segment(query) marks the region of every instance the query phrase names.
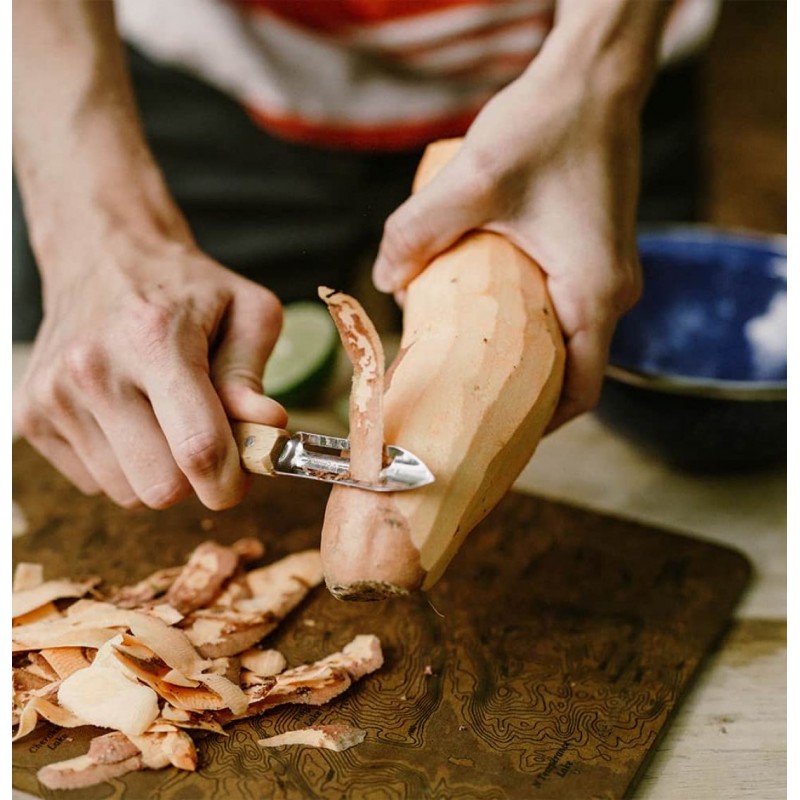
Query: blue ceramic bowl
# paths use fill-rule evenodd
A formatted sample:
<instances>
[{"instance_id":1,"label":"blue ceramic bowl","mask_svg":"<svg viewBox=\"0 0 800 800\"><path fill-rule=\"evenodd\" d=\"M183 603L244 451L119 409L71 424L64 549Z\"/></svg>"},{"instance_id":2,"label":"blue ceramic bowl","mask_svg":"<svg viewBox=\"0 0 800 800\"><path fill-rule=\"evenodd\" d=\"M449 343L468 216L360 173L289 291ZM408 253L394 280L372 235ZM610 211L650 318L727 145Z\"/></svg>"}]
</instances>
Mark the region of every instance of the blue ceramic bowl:
<instances>
[{"instance_id":1,"label":"blue ceramic bowl","mask_svg":"<svg viewBox=\"0 0 800 800\"><path fill-rule=\"evenodd\" d=\"M785 237L738 234L697 226L645 230L638 236L645 288L640 302L620 320L613 342L602 396L596 414L609 426L680 468L699 470L747 468L785 463L787 439L787 270Z\"/></svg>"}]
</instances>

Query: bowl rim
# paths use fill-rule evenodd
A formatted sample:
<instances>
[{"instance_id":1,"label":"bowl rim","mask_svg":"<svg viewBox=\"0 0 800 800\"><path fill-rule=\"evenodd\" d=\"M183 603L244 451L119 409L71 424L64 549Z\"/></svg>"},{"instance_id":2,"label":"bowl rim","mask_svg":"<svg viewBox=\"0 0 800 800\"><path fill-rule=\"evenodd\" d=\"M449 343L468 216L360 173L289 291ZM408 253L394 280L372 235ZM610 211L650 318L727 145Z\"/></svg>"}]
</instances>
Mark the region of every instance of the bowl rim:
<instances>
[{"instance_id":1,"label":"bowl rim","mask_svg":"<svg viewBox=\"0 0 800 800\"><path fill-rule=\"evenodd\" d=\"M621 366L609 361L605 369L605 375L619 382L638 388L657 392L702 397L714 399L750 401L787 401L787 381L738 381L710 378L691 377L665 373L656 374ZM709 243L716 241L725 241L732 244L741 243L762 246L785 258L787 251L787 236L779 233L759 231L746 228L721 228L708 223L650 223L637 228L637 238L669 238L675 241L697 241Z\"/></svg>"},{"instance_id":2,"label":"bowl rim","mask_svg":"<svg viewBox=\"0 0 800 800\"><path fill-rule=\"evenodd\" d=\"M787 401L787 381L733 381L710 378L690 378L664 374L656 375L621 367L610 363L605 367L605 376L619 382L638 388L656 392L713 399L744 401Z\"/></svg>"},{"instance_id":3,"label":"bowl rim","mask_svg":"<svg viewBox=\"0 0 800 800\"><path fill-rule=\"evenodd\" d=\"M732 244L739 243L754 244L767 247L785 257L787 256L787 235L775 232L762 231L745 227L736 227L724 228L708 223L645 223L638 227L636 233L637 238L656 236L660 237L667 236L677 239L701 240L710 243L714 240L725 240Z\"/></svg>"}]
</instances>

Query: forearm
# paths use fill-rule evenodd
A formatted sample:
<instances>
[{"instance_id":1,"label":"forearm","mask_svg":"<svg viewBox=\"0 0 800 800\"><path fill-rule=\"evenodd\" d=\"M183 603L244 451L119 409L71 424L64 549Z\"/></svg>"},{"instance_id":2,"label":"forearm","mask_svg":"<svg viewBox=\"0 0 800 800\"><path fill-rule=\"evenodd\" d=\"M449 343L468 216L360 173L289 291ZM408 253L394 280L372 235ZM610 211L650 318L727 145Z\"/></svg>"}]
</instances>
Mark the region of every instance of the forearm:
<instances>
[{"instance_id":1,"label":"forearm","mask_svg":"<svg viewBox=\"0 0 800 800\"><path fill-rule=\"evenodd\" d=\"M46 279L51 268L63 270L77 255L68 253L70 237L64 232L80 230L86 235L123 229L131 235L145 240L165 235L188 235L146 144L138 118L122 48L115 26L112 3L105 0L66 0L35 2L26 1L14 3L13 138L15 167L27 215L32 242Z\"/></svg>"},{"instance_id":2,"label":"forearm","mask_svg":"<svg viewBox=\"0 0 800 800\"><path fill-rule=\"evenodd\" d=\"M565 81L571 75L598 97L614 104L626 105L638 111L644 101L656 71L660 41L673 0L557 0L554 28L537 60L540 68L552 69Z\"/></svg>"}]
</instances>

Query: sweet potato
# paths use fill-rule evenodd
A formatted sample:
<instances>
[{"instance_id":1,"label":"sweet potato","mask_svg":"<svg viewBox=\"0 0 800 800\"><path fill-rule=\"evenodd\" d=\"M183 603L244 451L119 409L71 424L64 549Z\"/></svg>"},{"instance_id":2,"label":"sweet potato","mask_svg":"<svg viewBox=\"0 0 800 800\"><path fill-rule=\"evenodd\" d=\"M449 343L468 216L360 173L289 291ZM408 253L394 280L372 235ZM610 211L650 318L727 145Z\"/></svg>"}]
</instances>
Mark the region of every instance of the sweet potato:
<instances>
[{"instance_id":1,"label":"sweet potato","mask_svg":"<svg viewBox=\"0 0 800 800\"><path fill-rule=\"evenodd\" d=\"M327 587L337 598L356 600L379 599L434 585L468 534L500 500L531 457L554 410L561 390L565 355L562 335L547 293L544 275L538 265L501 235L488 232L469 233L430 264L407 288L400 350L386 377L383 425L386 442L408 449L426 463L436 478L434 484L402 493L376 493L334 485L327 505L320 548ZM429 146L418 172L417 187L423 184L456 152L457 140Z\"/></svg>"}]
</instances>

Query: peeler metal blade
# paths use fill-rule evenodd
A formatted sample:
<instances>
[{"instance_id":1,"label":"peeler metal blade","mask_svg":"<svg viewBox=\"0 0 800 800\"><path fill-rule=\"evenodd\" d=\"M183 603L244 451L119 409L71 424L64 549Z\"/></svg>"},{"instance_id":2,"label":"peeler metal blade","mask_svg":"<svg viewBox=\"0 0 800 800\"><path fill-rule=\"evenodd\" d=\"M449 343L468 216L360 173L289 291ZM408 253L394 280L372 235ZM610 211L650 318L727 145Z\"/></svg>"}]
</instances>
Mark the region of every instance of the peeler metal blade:
<instances>
[{"instance_id":1,"label":"peeler metal blade","mask_svg":"<svg viewBox=\"0 0 800 800\"><path fill-rule=\"evenodd\" d=\"M283 429L256 423L232 421L232 431L238 446L242 467L249 472L265 475L282 475L304 478L380 492L394 492L414 489L433 483L434 477L430 470L418 457L401 447L389 445L384 448L384 466L376 483L368 483L355 480L350 476L349 439L305 432L291 433Z\"/></svg>"},{"instance_id":2,"label":"peeler metal blade","mask_svg":"<svg viewBox=\"0 0 800 800\"><path fill-rule=\"evenodd\" d=\"M312 479L374 491L393 492L413 489L433 483L434 476L425 464L416 456L403 448L392 445L386 446L384 451L386 466L382 469L377 483L367 483L354 480L349 476L350 463L349 456L350 443L349 439L305 432L297 432L289 438L274 462L275 473Z\"/></svg>"}]
</instances>

